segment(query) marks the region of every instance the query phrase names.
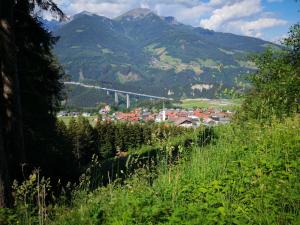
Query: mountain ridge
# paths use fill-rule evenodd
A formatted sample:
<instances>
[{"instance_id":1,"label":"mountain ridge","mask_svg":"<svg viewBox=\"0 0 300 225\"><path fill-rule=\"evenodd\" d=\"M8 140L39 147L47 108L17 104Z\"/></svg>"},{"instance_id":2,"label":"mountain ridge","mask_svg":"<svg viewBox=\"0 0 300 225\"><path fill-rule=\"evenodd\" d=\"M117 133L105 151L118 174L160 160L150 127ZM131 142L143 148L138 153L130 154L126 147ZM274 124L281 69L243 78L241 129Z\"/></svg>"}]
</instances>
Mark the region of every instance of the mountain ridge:
<instances>
[{"instance_id":1,"label":"mountain ridge","mask_svg":"<svg viewBox=\"0 0 300 225\"><path fill-rule=\"evenodd\" d=\"M118 17L111 19L102 16L85 14L77 17L57 29L54 33L60 38L54 50L66 71L74 81L91 81L101 83L110 83L112 87L127 90L142 91L149 94L154 93L164 96L176 98L189 97L214 97L217 91L234 85L237 79L243 79L243 75L254 71L255 67L247 59L248 53L262 52L267 46L274 44L260 39L227 33L216 32L199 27L194 27L180 23L173 17L161 17L147 9L134 9Z\"/></svg>"},{"instance_id":2,"label":"mountain ridge","mask_svg":"<svg viewBox=\"0 0 300 225\"><path fill-rule=\"evenodd\" d=\"M149 14L153 13L150 9L146 8L136 8L134 9L133 9L115 18L112 19L115 20L121 20L125 18L128 19L126 18L131 18L135 19L142 18L148 15Z\"/></svg>"}]
</instances>

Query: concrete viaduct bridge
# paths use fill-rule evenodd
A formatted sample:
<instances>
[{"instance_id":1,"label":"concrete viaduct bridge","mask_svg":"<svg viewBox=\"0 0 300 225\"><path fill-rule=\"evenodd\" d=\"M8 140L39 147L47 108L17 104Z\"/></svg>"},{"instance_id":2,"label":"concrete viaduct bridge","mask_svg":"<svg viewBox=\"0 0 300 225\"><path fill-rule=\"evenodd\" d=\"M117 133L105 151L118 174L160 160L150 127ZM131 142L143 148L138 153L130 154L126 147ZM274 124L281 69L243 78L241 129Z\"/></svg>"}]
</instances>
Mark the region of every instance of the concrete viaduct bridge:
<instances>
[{"instance_id":1,"label":"concrete viaduct bridge","mask_svg":"<svg viewBox=\"0 0 300 225\"><path fill-rule=\"evenodd\" d=\"M105 91L109 94L110 92L114 93L115 97L115 103L117 106L119 102L118 98L118 94L125 94L126 96L126 104L127 108L130 108L130 96L135 96L148 98L152 99L167 100L173 100L172 98L168 98L151 95L144 94L132 92L124 91L108 88L106 88L98 86L85 84L78 82L64 82L64 84L71 85L81 86L87 88L91 88Z\"/></svg>"}]
</instances>

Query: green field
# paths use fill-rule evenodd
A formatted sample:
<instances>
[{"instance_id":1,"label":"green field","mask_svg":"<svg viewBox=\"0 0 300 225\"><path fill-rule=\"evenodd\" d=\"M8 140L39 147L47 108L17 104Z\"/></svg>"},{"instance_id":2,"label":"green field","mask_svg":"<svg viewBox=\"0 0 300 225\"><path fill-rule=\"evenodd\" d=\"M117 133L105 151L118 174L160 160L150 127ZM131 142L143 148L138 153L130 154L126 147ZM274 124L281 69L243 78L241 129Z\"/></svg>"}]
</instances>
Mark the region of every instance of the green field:
<instances>
[{"instance_id":1,"label":"green field","mask_svg":"<svg viewBox=\"0 0 300 225\"><path fill-rule=\"evenodd\" d=\"M224 110L234 110L238 107L239 107L242 101L241 99L185 99L183 100L182 100L180 105L178 105L185 109L200 108L210 108Z\"/></svg>"},{"instance_id":2,"label":"green field","mask_svg":"<svg viewBox=\"0 0 300 225\"><path fill-rule=\"evenodd\" d=\"M72 116L61 116L63 117L58 117L58 120L62 120L66 125L68 125L70 120L71 120ZM92 126L95 126L96 123L95 120L97 117L98 116L89 116L91 117L86 117L89 121Z\"/></svg>"}]
</instances>

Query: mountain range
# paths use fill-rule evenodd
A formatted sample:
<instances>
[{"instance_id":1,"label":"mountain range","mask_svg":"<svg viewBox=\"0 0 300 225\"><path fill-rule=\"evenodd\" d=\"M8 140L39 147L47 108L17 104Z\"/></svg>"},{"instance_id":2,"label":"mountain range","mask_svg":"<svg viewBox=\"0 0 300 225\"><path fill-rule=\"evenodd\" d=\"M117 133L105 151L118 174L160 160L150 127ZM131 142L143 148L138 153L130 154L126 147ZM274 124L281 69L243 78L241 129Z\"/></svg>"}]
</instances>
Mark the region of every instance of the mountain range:
<instances>
[{"instance_id":1,"label":"mountain range","mask_svg":"<svg viewBox=\"0 0 300 225\"><path fill-rule=\"evenodd\" d=\"M214 97L217 91L223 88L234 86L237 80L242 80L246 74L253 72L256 68L247 58L250 53L261 52L269 46L275 46L274 44L260 39L227 33L216 32L198 27L194 27L180 23L173 17L162 17L147 9L139 8L130 11L114 19L110 19L87 12L83 12L76 15L68 22L61 25L54 24L53 34L60 37L55 47L54 52L70 77L72 81L91 82L107 87L175 98L196 97ZM86 90L78 89L70 93L70 104L85 106L91 106L99 102L100 95L105 99L111 98L101 94Z\"/></svg>"}]
</instances>

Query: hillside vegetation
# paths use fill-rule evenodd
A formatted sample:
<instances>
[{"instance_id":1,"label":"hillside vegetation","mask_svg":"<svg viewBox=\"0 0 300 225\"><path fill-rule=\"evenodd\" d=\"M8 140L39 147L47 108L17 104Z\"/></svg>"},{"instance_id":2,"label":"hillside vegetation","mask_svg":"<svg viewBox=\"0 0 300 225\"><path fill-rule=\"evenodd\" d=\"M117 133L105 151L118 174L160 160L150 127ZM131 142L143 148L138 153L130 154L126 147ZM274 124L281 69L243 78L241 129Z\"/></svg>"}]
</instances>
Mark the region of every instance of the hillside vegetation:
<instances>
[{"instance_id":1,"label":"hillside vegetation","mask_svg":"<svg viewBox=\"0 0 300 225\"><path fill-rule=\"evenodd\" d=\"M300 182L298 177L300 170L300 121L298 117L281 122L273 121L271 125L260 125L250 122L241 126L234 125L215 128L214 142L204 147L193 146L191 152L184 152L176 163L170 164L166 158L159 163L158 169L152 172L142 168L122 185L117 182L108 185L88 194L83 191L79 192L71 208L60 208L52 224L295 224L299 223L300 197ZM157 177L153 182L152 177Z\"/></svg>"},{"instance_id":2,"label":"hillside vegetation","mask_svg":"<svg viewBox=\"0 0 300 225\"><path fill-rule=\"evenodd\" d=\"M299 100L300 87L298 74L299 70L299 25L295 25L290 29L289 37L284 40L285 50L269 50L252 59L259 70L249 76L252 86L235 118L235 122L230 125L216 127L191 136L193 141L189 146L180 145L174 146L170 139L160 150L162 156L154 170L147 162L126 180L120 183L116 181L87 194L84 190L79 191L79 197L75 197L73 204L69 209L61 208L54 218L53 224L91 224L299 224L300 218L300 181L298 177L300 170L300 133ZM173 149L177 149L179 153L175 161L171 160Z\"/></svg>"}]
</instances>

